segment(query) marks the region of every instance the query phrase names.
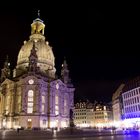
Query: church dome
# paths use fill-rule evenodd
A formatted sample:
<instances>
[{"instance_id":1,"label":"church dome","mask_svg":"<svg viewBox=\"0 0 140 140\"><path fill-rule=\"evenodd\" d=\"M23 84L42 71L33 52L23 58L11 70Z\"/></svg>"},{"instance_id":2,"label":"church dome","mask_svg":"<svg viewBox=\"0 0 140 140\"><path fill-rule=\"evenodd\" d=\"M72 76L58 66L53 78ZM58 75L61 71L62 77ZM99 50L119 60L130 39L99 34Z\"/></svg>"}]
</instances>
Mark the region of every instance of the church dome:
<instances>
[{"instance_id":1,"label":"church dome","mask_svg":"<svg viewBox=\"0 0 140 140\"><path fill-rule=\"evenodd\" d=\"M53 77L55 76L55 58L52 49L49 45L47 41L45 41L44 30L45 26L42 20L38 18L36 19L35 19L31 25L31 33L30 37L28 41L24 41L24 43L19 52L18 57L16 69L25 70L26 70L29 65L29 57L31 53L31 50L33 46L34 41L35 43L35 47L37 55L38 60L37 61L37 65L39 68L41 72L47 73L49 70L49 72L52 78Z\"/></svg>"}]
</instances>

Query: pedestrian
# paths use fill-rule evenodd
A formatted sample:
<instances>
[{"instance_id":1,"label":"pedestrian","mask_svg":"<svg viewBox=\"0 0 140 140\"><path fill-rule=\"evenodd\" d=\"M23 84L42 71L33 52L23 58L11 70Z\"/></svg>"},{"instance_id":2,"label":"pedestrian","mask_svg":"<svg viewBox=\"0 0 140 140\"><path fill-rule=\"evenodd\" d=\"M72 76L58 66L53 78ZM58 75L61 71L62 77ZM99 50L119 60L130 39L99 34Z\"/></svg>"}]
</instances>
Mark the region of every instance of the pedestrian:
<instances>
[{"instance_id":1,"label":"pedestrian","mask_svg":"<svg viewBox=\"0 0 140 140\"><path fill-rule=\"evenodd\" d=\"M17 133L19 133L19 128L17 128Z\"/></svg>"}]
</instances>

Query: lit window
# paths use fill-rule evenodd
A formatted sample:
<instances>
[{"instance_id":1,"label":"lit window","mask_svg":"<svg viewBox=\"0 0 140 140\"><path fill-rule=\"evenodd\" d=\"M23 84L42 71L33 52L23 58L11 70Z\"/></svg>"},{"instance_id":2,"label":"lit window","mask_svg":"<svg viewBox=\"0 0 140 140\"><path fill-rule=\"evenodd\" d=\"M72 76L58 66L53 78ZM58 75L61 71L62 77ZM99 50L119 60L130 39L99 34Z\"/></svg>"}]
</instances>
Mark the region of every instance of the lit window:
<instances>
[{"instance_id":1,"label":"lit window","mask_svg":"<svg viewBox=\"0 0 140 140\"><path fill-rule=\"evenodd\" d=\"M27 113L32 113L33 112L33 108L29 108L28 106L27 111Z\"/></svg>"},{"instance_id":2,"label":"lit window","mask_svg":"<svg viewBox=\"0 0 140 140\"><path fill-rule=\"evenodd\" d=\"M29 103L28 101L28 107L32 107L33 105L33 103Z\"/></svg>"},{"instance_id":3,"label":"lit window","mask_svg":"<svg viewBox=\"0 0 140 140\"><path fill-rule=\"evenodd\" d=\"M59 114L59 110L58 106L55 106L55 115L58 115Z\"/></svg>"},{"instance_id":4,"label":"lit window","mask_svg":"<svg viewBox=\"0 0 140 140\"><path fill-rule=\"evenodd\" d=\"M33 90L29 90L28 93L28 97L33 97Z\"/></svg>"},{"instance_id":5,"label":"lit window","mask_svg":"<svg viewBox=\"0 0 140 140\"><path fill-rule=\"evenodd\" d=\"M41 109L42 107L42 113L45 113L45 105L43 103Z\"/></svg>"},{"instance_id":6,"label":"lit window","mask_svg":"<svg viewBox=\"0 0 140 140\"><path fill-rule=\"evenodd\" d=\"M27 113L33 113L33 94L34 94L33 90L29 90L28 93L28 98L27 109Z\"/></svg>"},{"instance_id":7,"label":"lit window","mask_svg":"<svg viewBox=\"0 0 140 140\"><path fill-rule=\"evenodd\" d=\"M57 93L55 96L55 115L58 115L59 113L59 104L58 106L59 100Z\"/></svg>"},{"instance_id":8,"label":"lit window","mask_svg":"<svg viewBox=\"0 0 140 140\"><path fill-rule=\"evenodd\" d=\"M42 96L42 103L45 103L45 96Z\"/></svg>"},{"instance_id":9,"label":"lit window","mask_svg":"<svg viewBox=\"0 0 140 140\"><path fill-rule=\"evenodd\" d=\"M55 104L58 104L58 95L56 95L55 98Z\"/></svg>"},{"instance_id":10,"label":"lit window","mask_svg":"<svg viewBox=\"0 0 140 140\"><path fill-rule=\"evenodd\" d=\"M28 101L31 102L33 102L33 98L32 97L28 97Z\"/></svg>"}]
</instances>

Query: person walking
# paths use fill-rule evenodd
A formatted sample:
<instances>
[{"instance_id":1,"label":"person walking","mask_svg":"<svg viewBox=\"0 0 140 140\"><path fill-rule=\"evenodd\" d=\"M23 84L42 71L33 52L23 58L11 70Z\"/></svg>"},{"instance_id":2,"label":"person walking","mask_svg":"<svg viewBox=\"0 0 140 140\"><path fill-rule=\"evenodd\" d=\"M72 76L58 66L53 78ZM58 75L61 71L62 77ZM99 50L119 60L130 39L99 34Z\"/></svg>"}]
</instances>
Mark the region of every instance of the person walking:
<instances>
[{"instance_id":1,"label":"person walking","mask_svg":"<svg viewBox=\"0 0 140 140\"><path fill-rule=\"evenodd\" d=\"M17 133L19 133L19 128L17 128Z\"/></svg>"}]
</instances>

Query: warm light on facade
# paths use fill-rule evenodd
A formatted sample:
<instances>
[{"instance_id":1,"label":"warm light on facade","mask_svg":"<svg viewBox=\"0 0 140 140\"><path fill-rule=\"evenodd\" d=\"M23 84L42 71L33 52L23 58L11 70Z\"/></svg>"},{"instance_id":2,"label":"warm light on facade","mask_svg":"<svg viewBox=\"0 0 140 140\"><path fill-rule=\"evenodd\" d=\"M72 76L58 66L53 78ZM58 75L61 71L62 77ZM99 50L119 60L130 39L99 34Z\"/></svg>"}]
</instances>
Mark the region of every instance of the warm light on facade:
<instances>
[{"instance_id":1,"label":"warm light on facade","mask_svg":"<svg viewBox=\"0 0 140 140\"><path fill-rule=\"evenodd\" d=\"M47 128L47 122L44 118L43 120L40 120L40 127L43 128Z\"/></svg>"},{"instance_id":2,"label":"warm light on facade","mask_svg":"<svg viewBox=\"0 0 140 140\"><path fill-rule=\"evenodd\" d=\"M57 127L58 121L54 121L56 120L50 122L50 128L54 128Z\"/></svg>"},{"instance_id":3,"label":"warm light on facade","mask_svg":"<svg viewBox=\"0 0 140 140\"><path fill-rule=\"evenodd\" d=\"M62 129L63 128L67 127L67 122L66 121L62 121L61 124Z\"/></svg>"},{"instance_id":4,"label":"warm light on facade","mask_svg":"<svg viewBox=\"0 0 140 140\"><path fill-rule=\"evenodd\" d=\"M6 127L6 119L3 119L3 124L2 124L5 129Z\"/></svg>"},{"instance_id":5,"label":"warm light on facade","mask_svg":"<svg viewBox=\"0 0 140 140\"><path fill-rule=\"evenodd\" d=\"M71 118L70 117L69 112L73 110L74 98L74 93L75 89L73 85L69 76L69 72L68 67L63 67L61 70L61 76L58 80L56 73L55 63L55 59L52 48L49 44L44 35L45 25L41 19L37 17L31 25L31 33L29 37L29 40L25 41L20 50L18 56L17 63L13 71L13 75L10 71L8 58L4 63L5 64L1 71L0 96L0 128L17 128L22 127L26 129L31 129L36 127L39 128L49 128L55 127L59 128L68 126ZM66 59L65 61L65 66L67 66Z\"/></svg>"}]
</instances>

